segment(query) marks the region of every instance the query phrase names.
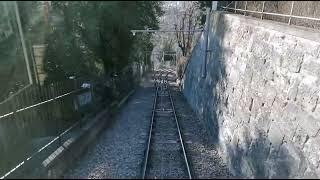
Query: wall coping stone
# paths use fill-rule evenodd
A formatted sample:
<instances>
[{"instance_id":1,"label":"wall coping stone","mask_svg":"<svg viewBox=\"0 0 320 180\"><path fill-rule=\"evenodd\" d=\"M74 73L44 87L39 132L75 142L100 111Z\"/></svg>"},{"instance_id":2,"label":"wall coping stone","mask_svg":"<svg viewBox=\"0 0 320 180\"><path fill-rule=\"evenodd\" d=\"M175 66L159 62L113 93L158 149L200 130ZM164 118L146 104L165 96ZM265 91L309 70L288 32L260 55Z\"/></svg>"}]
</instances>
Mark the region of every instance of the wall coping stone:
<instances>
[{"instance_id":1,"label":"wall coping stone","mask_svg":"<svg viewBox=\"0 0 320 180\"><path fill-rule=\"evenodd\" d=\"M270 20L263 20L256 18L248 16L241 15L223 11L216 11L216 12L212 14L218 14L226 17L230 19L236 19L240 21L242 23L252 26L260 27L271 30L286 34L300 38L301 38L320 43L320 32L316 29L299 26L292 25L288 25L288 24Z\"/></svg>"}]
</instances>

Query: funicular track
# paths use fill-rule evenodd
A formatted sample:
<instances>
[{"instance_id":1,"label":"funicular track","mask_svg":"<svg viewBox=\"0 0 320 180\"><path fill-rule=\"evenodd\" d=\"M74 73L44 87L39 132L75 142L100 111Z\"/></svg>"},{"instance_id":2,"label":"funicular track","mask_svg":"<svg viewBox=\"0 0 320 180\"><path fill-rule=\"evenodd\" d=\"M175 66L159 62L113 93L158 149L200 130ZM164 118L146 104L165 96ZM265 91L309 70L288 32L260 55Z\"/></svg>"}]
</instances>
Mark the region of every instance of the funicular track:
<instances>
[{"instance_id":1,"label":"funicular track","mask_svg":"<svg viewBox=\"0 0 320 180\"><path fill-rule=\"evenodd\" d=\"M171 98L169 77L171 74L171 81L175 74L167 70L160 70L154 72L153 76L154 82L155 94L153 104L151 120L147 143L143 165L141 174L142 178L187 178L192 179L192 174L186 152L184 144L172 97Z\"/></svg>"}]
</instances>

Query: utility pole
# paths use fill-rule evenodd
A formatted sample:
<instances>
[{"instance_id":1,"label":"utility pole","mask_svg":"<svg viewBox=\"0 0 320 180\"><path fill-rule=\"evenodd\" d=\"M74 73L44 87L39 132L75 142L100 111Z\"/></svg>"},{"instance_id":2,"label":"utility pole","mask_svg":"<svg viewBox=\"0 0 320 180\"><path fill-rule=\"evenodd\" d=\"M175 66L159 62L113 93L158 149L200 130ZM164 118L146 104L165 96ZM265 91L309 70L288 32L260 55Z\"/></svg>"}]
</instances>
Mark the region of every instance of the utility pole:
<instances>
[{"instance_id":1,"label":"utility pole","mask_svg":"<svg viewBox=\"0 0 320 180\"><path fill-rule=\"evenodd\" d=\"M212 11L216 11L217 9L217 1L212 1L212 5L211 9Z\"/></svg>"},{"instance_id":2,"label":"utility pole","mask_svg":"<svg viewBox=\"0 0 320 180\"><path fill-rule=\"evenodd\" d=\"M48 25L49 21L49 1L45 1L43 2L44 10L44 19L46 24Z\"/></svg>"},{"instance_id":3,"label":"utility pole","mask_svg":"<svg viewBox=\"0 0 320 180\"><path fill-rule=\"evenodd\" d=\"M206 16L205 31L204 35L205 41L205 49L204 60L202 68L202 78L205 78L206 76L206 69L207 59L207 55L209 51L208 50L208 40L209 36L210 20L209 21L210 17L210 8L207 8L206 11Z\"/></svg>"},{"instance_id":4,"label":"utility pole","mask_svg":"<svg viewBox=\"0 0 320 180\"><path fill-rule=\"evenodd\" d=\"M26 66L28 75L29 83L32 84L33 84L33 81L30 68L28 55L27 53L24 37L22 28L21 23L19 12L18 8L17 3L18 2L14 1L14 5L16 18L18 26L20 37L20 38L22 45L23 52L25 59Z\"/></svg>"}]
</instances>

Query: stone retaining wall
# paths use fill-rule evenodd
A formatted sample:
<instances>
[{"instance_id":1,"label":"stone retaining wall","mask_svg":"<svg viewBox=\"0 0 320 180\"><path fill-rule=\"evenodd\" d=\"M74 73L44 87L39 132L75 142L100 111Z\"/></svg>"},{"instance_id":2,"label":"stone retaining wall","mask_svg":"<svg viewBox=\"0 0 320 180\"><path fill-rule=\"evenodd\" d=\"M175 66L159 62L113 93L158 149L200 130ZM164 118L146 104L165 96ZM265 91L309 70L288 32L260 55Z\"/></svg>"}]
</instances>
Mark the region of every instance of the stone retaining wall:
<instances>
[{"instance_id":1,"label":"stone retaining wall","mask_svg":"<svg viewBox=\"0 0 320 180\"><path fill-rule=\"evenodd\" d=\"M183 91L190 104L206 123L213 141L219 148L221 153L234 175L247 177L284 178L320 178L320 137L319 133L320 127L320 108L319 104L320 86L320 34L314 30L300 27L289 26L281 23L256 19L239 15L216 12L210 18L211 25L209 35L209 45L208 50L212 50L208 56L206 78L201 77L204 60L204 36L200 38L193 52L184 77Z\"/></svg>"}]
</instances>

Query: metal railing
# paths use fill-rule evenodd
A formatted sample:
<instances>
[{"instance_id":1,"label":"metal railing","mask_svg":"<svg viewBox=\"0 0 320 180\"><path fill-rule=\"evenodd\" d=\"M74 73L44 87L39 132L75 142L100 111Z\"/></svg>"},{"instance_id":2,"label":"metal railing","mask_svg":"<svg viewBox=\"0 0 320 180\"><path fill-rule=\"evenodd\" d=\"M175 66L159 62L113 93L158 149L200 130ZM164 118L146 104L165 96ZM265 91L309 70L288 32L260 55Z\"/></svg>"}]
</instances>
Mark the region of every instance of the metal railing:
<instances>
[{"instance_id":1,"label":"metal railing","mask_svg":"<svg viewBox=\"0 0 320 180\"><path fill-rule=\"evenodd\" d=\"M112 108L112 102L118 102L134 88L135 88L141 77L139 72L135 74L127 67L113 77L102 77L92 80L79 79L69 80L65 82L59 82L42 86L34 84L16 94L0 104L0 128L2 128L2 139L0 139L0 178L32 177L34 167L42 169L41 162L63 144L63 141L69 139L72 133L77 131L82 128L85 123L98 112L105 108ZM22 146L35 138L41 138L44 137L52 137L40 144L36 150L30 151ZM81 108L79 104L79 100L78 95L91 91L92 102ZM17 153L11 153L9 149L16 149L19 147L23 153L17 156ZM91 84L90 88L81 87L82 83L87 83ZM5 156L11 163L5 163ZM21 128L19 124L28 124ZM31 130L34 135L27 135ZM111 82L111 85L106 85L107 81ZM8 146L5 150L2 146L4 145ZM47 124L44 126L39 125L39 123ZM105 86L109 86L109 90L106 90ZM137 72L141 69L137 67Z\"/></svg>"},{"instance_id":2,"label":"metal railing","mask_svg":"<svg viewBox=\"0 0 320 180\"><path fill-rule=\"evenodd\" d=\"M0 143L2 147L6 146L6 148L1 148L1 159L0 166L1 174L6 173L0 178L5 178L12 175L12 173L21 168L22 168L22 172L31 167L26 167L29 162L33 163L38 155L45 152L50 147L51 149L53 144L57 147L62 145L62 137L67 133L76 127L77 123L81 125L81 111L74 109L74 103L77 98L77 95L88 91L92 92L92 88L79 88L79 82L73 81L68 81L64 82L58 82L44 86L40 86L35 83L16 94L0 104L0 125L3 129ZM42 137L52 137L53 139L44 144L40 143L40 148L34 152L30 152L28 147L33 139L41 138ZM21 149L20 153L16 153L10 152L19 147ZM67 121L64 125L61 121ZM14 166L11 170L7 169ZM72 125L68 127L71 123ZM45 153L50 154L50 152Z\"/></svg>"},{"instance_id":3,"label":"metal railing","mask_svg":"<svg viewBox=\"0 0 320 180\"><path fill-rule=\"evenodd\" d=\"M13 114L18 113L24 111L25 111L32 108L36 108L36 107L50 102L55 101L66 96L79 92L79 91L83 89L77 89L79 90L74 90L70 92L68 92L64 94L57 96L41 102L25 107L16 110L3 115L0 115L0 121L3 117L4 118L8 116L15 115Z\"/></svg>"},{"instance_id":4,"label":"metal railing","mask_svg":"<svg viewBox=\"0 0 320 180\"><path fill-rule=\"evenodd\" d=\"M260 14L260 19L264 19L264 15L268 15L282 17L288 18L287 23L288 25L292 24L292 20L293 18L305 20L320 21L320 18L311 17L305 16L294 15L293 12L294 9L296 4L295 1L291 1L290 8L290 13L288 14L271 12L267 12L268 10L265 3L270 1L262 1L262 8L259 10L249 10L248 7L248 2L252 3L253 1L242 1L242 3L244 2L244 7L239 7L239 2L235 1L231 1L227 6L219 6L224 10L230 10L234 12L239 14L241 11L246 17L247 13ZM233 4L233 7L230 6ZM300 7L303 8L307 8L305 7Z\"/></svg>"}]
</instances>

